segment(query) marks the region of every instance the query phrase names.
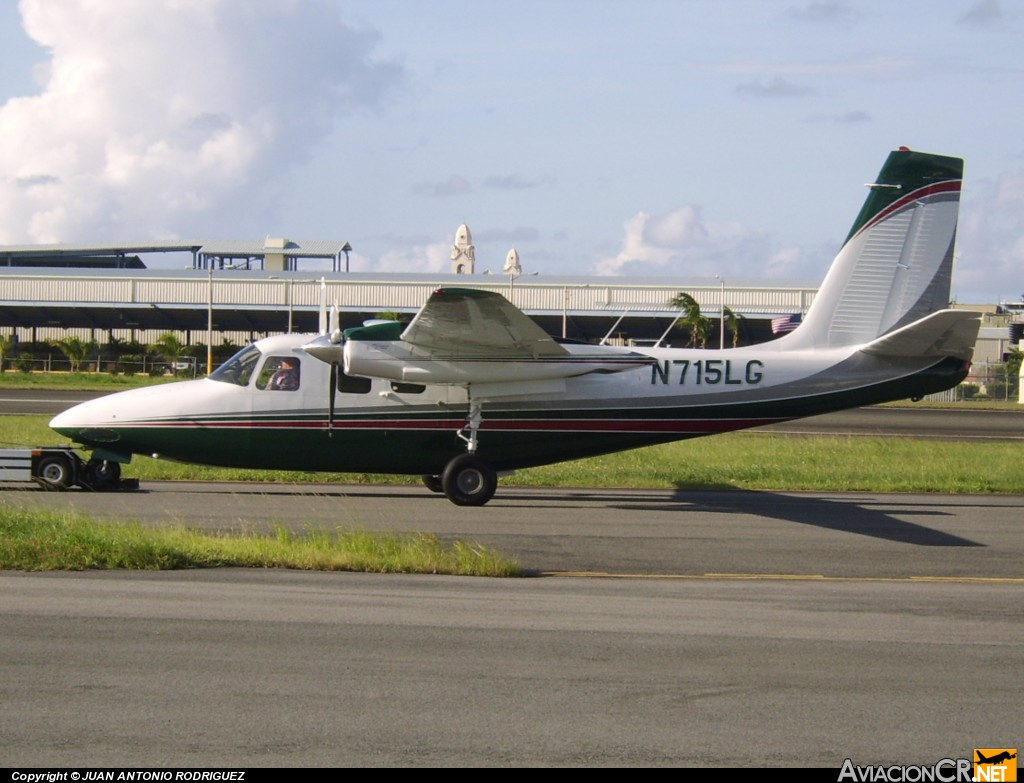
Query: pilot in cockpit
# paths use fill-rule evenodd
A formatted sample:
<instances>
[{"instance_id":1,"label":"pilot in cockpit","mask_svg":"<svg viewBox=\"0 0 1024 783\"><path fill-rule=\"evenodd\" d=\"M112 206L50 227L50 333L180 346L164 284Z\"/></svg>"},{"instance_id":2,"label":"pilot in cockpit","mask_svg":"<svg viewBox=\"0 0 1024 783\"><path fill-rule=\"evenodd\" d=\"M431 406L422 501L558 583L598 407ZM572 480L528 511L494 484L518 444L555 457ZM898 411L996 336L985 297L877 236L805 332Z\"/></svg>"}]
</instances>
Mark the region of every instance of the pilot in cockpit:
<instances>
[{"instance_id":1,"label":"pilot in cockpit","mask_svg":"<svg viewBox=\"0 0 1024 783\"><path fill-rule=\"evenodd\" d=\"M300 377L298 360L290 357L283 357L280 361L280 365L278 369L271 378L267 386L268 389L273 390L296 391L299 387Z\"/></svg>"}]
</instances>

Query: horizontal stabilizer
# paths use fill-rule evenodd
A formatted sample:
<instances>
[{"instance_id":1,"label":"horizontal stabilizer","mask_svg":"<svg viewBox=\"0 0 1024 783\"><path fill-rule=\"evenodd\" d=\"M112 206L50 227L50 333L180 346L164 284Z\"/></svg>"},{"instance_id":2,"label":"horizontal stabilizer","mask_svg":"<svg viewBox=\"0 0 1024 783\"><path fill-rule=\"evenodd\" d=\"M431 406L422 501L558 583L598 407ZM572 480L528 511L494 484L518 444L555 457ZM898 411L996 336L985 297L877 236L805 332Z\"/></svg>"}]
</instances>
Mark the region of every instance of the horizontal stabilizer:
<instances>
[{"instance_id":1,"label":"horizontal stabilizer","mask_svg":"<svg viewBox=\"0 0 1024 783\"><path fill-rule=\"evenodd\" d=\"M972 357L980 325L980 313L948 309L939 311L873 341L861 350L865 353L878 356L906 357L917 356L947 356L969 361Z\"/></svg>"}]
</instances>

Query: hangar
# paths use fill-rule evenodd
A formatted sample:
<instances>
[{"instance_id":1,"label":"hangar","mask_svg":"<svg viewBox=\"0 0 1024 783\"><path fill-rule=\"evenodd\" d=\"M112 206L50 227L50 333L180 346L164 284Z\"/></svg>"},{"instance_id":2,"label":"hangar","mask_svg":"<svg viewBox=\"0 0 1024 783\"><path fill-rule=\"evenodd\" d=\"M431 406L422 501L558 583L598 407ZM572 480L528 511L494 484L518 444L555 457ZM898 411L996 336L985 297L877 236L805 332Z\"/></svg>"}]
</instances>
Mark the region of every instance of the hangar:
<instances>
[{"instance_id":1,"label":"hangar","mask_svg":"<svg viewBox=\"0 0 1024 783\"><path fill-rule=\"evenodd\" d=\"M817 286L764 287L763 283L727 285L724 281L533 275L519 276L476 272L464 247L453 250L453 272L433 274L352 273L348 271L348 241L295 241L270 237L263 241L150 243L145 245L65 245L0 247L0 330L12 329L20 342L55 340L69 333L100 342L110 338L147 342L168 331L181 333L186 343L218 344L225 339L238 343L270 334L292 331L316 332L321 299L338 306L343 326L354 326L383 312L412 315L435 288L454 285L483 288L501 292L553 334L579 340L657 341L681 313L667 302L683 290L699 302L703 315L721 320L723 305L744 318L748 342L771 338L771 318L804 313L813 299ZM145 264L125 261L152 253L179 255L178 268L149 268Z\"/></svg>"}]
</instances>

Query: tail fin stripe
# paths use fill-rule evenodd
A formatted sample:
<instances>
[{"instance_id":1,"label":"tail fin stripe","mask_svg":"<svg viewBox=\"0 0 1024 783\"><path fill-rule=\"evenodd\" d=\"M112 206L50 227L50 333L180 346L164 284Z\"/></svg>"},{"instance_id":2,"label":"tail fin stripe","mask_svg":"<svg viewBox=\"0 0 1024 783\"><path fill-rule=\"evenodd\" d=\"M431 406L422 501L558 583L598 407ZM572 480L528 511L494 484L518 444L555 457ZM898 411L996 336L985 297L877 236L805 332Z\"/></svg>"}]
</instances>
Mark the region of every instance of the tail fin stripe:
<instances>
[{"instance_id":1,"label":"tail fin stripe","mask_svg":"<svg viewBox=\"0 0 1024 783\"><path fill-rule=\"evenodd\" d=\"M858 234L862 233L883 220L897 212L920 201L931 200L933 196L950 195L958 196L961 189L961 180L948 180L921 188L901 198L880 212L871 220L859 229Z\"/></svg>"}]
</instances>

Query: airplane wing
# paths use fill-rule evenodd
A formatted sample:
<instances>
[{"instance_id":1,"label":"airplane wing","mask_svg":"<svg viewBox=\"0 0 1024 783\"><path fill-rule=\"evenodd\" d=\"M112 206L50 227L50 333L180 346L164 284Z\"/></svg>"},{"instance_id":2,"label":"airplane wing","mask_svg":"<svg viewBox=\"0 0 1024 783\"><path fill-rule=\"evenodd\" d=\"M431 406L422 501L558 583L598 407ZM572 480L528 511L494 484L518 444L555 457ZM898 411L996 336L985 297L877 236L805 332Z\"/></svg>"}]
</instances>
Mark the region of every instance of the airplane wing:
<instances>
[{"instance_id":1,"label":"airplane wing","mask_svg":"<svg viewBox=\"0 0 1024 783\"><path fill-rule=\"evenodd\" d=\"M484 386L504 383L506 387L491 387L491 393L503 392L520 394L550 391L550 382L593 373L609 373L649 366L651 358L625 349L608 346L560 345L533 321L499 294L475 289L446 288L435 291L405 330L397 336L391 324L346 330L343 344L326 335L304 346L305 351L329 363L342 361L346 374L405 382Z\"/></svg>"},{"instance_id":2,"label":"airplane wing","mask_svg":"<svg viewBox=\"0 0 1024 783\"><path fill-rule=\"evenodd\" d=\"M443 288L435 291L401 335L401 339L408 344L453 358L468 356L485 356L495 359L528 359L567 357L569 352L555 341L531 319L502 296L493 292L463 288Z\"/></svg>"}]
</instances>

